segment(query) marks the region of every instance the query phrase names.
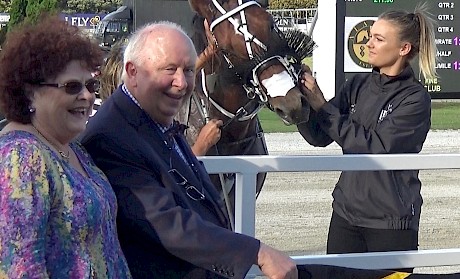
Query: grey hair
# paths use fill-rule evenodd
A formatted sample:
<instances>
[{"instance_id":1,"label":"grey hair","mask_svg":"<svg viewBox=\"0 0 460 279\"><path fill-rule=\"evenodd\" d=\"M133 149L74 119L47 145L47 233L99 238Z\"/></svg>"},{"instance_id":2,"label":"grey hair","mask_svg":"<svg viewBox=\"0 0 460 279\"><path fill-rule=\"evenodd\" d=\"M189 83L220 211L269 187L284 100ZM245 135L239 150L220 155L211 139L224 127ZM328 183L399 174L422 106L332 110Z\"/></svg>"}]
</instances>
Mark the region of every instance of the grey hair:
<instances>
[{"instance_id":1,"label":"grey hair","mask_svg":"<svg viewBox=\"0 0 460 279\"><path fill-rule=\"evenodd\" d=\"M126 81L126 63L130 61L137 65L141 65L144 60L145 62L145 54L144 48L146 43L149 38L149 34L160 29L169 29L176 30L183 34L187 38L189 39L191 44L194 45L184 29L179 25L173 22L167 21L159 21L157 22L148 23L140 28L130 36L129 40L124 52L123 59L123 71L121 77L122 81Z\"/></svg>"},{"instance_id":2,"label":"grey hair","mask_svg":"<svg viewBox=\"0 0 460 279\"><path fill-rule=\"evenodd\" d=\"M428 6L426 2L415 8L414 12L410 13L405 11L392 11L386 12L380 15L379 18L390 22L399 28L399 39L410 43L412 47L407 59L411 60L418 54L420 55L418 60L420 71L423 75L425 79L433 79L437 77L436 68L435 69L437 48L435 41L435 27L436 22L428 11Z\"/></svg>"}]
</instances>

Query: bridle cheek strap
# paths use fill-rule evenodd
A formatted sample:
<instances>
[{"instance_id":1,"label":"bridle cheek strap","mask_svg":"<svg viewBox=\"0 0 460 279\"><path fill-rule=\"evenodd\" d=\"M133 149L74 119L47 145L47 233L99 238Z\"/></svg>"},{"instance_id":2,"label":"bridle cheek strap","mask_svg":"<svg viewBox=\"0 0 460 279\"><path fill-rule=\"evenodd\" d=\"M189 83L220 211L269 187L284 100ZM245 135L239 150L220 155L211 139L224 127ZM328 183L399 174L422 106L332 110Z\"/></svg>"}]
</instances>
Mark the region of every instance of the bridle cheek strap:
<instances>
[{"instance_id":1,"label":"bridle cheek strap","mask_svg":"<svg viewBox=\"0 0 460 279\"><path fill-rule=\"evenodd\" d=\"M235 113L230 112L218 104L210 95L210 93L207 88L206 75L204 69L201 69L201 85L203 93L205 96L207 100L209 100L212 105L221 113L232 120L236 119L239 121L246 121L251 119L255 117L262 108L263 108L264 104L259 103L255 110L254 110L250 113L247 112L246 108L242 107L234 114ZM201 107L205 109L205 106Z\"/></svg>"},{"instance_id":2,"label":"bridle cheek strap","mask_svg":"<svg viewBox=\"0 0 460 279\"><path fill-rule=\"evenodd\" d=\"M253 42L266 51L267 47L259 40L253 35L249 31L247 27L246 17L243 11L248 7L254 5L260 6L260 4L255 1L249 1L242 4L242 0L238 0L239 5L235 8L228 12L219 4L217 0L212 0L213 5L215 6L222 15L216 19L211 23L210 28L211 33L213 33L214 28L219 24L225 20L227 20L234 26L237 31L241 32L244 37L247 51L250 59L254 58L253 52L251 46L251 42ZM240 25L237 20L232 17L239 12L242 23ZM214 39L217 44L217 40L214 37Z\"/></svg>"}]
</instances>

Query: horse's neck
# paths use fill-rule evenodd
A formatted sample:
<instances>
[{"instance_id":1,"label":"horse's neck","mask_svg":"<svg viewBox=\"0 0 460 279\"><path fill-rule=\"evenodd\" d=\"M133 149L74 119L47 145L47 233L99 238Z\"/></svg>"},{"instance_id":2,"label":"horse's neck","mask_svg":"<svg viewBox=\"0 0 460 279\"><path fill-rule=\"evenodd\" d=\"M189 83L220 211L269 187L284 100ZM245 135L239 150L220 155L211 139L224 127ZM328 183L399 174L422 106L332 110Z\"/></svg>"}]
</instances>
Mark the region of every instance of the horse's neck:
<instances>
[{"instance_id":1,"label":"horse's neck","mask_svg":"<svg viewBox=\"0 0 460 279\"><path fill-rule=\"evenodd\" d=\"M190 145L194 144L202 127L206 124L205 116L211 119L221 119L224 123L230 122L230 118L217 109L216 106L211 103L210 98L212 99L230 113L235 114L239 108L243 107L247 101L243 87L233 84L228 84L220 74L223 70L219 67L226 67L226 64L219 63L215 64L216 61L207 61L204 73L215 73L217 79L214 89L208 88L207 94L203 94L201 73L197 74L196 89L194 93L194 98L189 98L182 108L177 117L180 122L189 126L186 132L186 138ZM223 129L222 133L221 142L227 143L236 142L252 136L257 133L257 121L255 118L250 120L240 121L233 119L229 125Z\"/></svg>"}]
</instances>

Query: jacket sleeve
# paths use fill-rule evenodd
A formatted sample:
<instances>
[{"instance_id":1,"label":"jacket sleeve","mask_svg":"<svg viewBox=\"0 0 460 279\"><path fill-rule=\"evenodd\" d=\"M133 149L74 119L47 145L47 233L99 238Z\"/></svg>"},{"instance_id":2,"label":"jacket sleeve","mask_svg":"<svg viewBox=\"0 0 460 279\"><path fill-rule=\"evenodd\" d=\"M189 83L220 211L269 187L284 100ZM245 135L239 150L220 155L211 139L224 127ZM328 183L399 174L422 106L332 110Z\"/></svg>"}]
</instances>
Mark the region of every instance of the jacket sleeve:
<instances>
[{"instance_id":1,"label":"jacket sleeve","mask_svg":"<svg viewBox=\"0 0 460 279\"><path fill-rule=\"evenodd\" d=\"M320 147L324 147L328 145L334 141L331 138L321 127L319 121L317 113L312 109L310 109L309 121L297 124L298 131L307 142L313 146Z\"/></svg>"},{"instance_id":2,"label":"jacket sleeve","mask_svg":"<svg viewBox=\"0 0 460 279\"><path fill-rule=\"evenodd\" d=\"M232 271L235 278L244 278L247 272L256 261L260 242L252 237L236 233L216 225L201 218L199 214L181 205L174 192L166 187L160 174L151 172L152 167L159 169L159 165L146 167L144 160L140 157L136 158L136 154L143 154L130 145L123 145L107 137L98 138L85 139L85 148L89 151L96 163L106 174L118 198L118 214L125 224L132 224L132 231L142 231L149 241L162 245L166 250L175 256L202 268L212 271L220 266ZM162 161L161 157L149 158L149 164ZM155 154L146 152L150 156Z\"/></svg>"},{"instance_id":3,"label":"jacket sleeve","mask_svg":"<svg viewBox=\"0 0 460 279\"><path fill-rule=\"evenodd\" d=\"M48 278L46 269L45 250L47 223L50 207L49 183L46 172L46 165L39 150L30 144L20 143L16 144L6 144L0 151L1 166L0 171L0 278Z\"/></svg>"},{"instance_id":4,"label":"jacket sleeve","mask_svg":"<svg viewBox=\"0 0 460 279\"><path fill-rule=\"evenodd\" d=\"M322 107L318 112L310 108L310 113L309 120L306 122L298 124L297 127L299 132L304 138L307 142L313 146L319 147L323 147L327 146L333 142L334 140L329 133L328 129L323 129L324 115L320 112L324 109ZM337 115L342 121L344 116L348 114L350 94L349 93L350 84L352 84L351 80L350 82L345 83L338 95L327 102L323 107L330 106L337 109L336 110Z\"/></svg>"},{"instance_id":5,"label":"jacket sleeve","mask_svg":"<svg viewBox=\"0 0 460 279\"><path fill-rule=\"evenodd\" d=\"M431 112L431 101L429 95L419 87L416 88L412 87L410 92L402 92L397 94L406 94L406 96L391 109L383 120L369 125L357 121L353 119L348 109L342 106L348 102L342 98L349 99L349 92L342 92L341 97L343 101L330 102L326 103L319 111L317 115L319 126L336 142L341 146L344 154L351 153L383 154L388 153L418 153L421 149L431 124L430 120ZM381 108L375 107L375 114L380 113ZM377 115L369 115L365 122L374 117ZM363 94L371 94L368 92L360 92Z\"/></svg>"}]
</instances>

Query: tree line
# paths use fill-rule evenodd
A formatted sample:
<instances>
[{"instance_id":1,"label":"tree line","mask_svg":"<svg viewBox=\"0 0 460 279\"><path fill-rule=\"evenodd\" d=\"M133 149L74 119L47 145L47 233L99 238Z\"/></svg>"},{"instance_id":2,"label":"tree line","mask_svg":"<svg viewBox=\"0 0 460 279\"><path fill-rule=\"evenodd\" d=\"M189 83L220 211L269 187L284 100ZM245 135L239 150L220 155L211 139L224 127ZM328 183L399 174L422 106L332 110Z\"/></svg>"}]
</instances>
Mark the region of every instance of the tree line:
<instances>
[{"instance_id":1,"label":"tree line","mask_svg":"<svg viewBox=\"0 0 460 279\"><path fill-rule=\"evenodd\" d=\"M0 11L9 13L14 6L29 6L33 7L42 6L42 7L47 5L46 2L51 3L53 7L64 13L107 13L111 12L115 10L122 5L123 0L0 0Z\"/></svg>"}]
</instances>

